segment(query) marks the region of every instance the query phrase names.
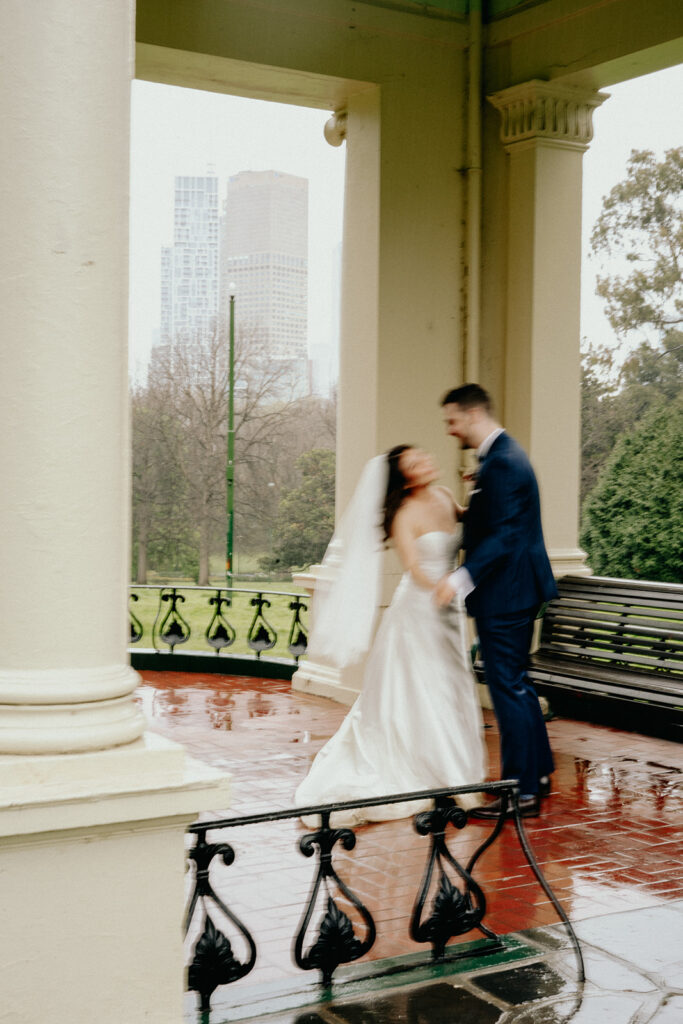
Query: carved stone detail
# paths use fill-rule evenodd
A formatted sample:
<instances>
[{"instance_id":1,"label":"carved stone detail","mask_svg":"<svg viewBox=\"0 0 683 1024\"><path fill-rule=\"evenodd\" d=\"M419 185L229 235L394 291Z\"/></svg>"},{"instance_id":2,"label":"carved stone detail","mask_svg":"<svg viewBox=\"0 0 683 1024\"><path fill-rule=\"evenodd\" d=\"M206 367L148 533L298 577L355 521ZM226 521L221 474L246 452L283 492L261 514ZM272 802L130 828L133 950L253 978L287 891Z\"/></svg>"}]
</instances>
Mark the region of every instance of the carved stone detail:
<instances>
[{"instance_id":1,"label":"carved stone detail","mask_svg":"<svg viewBox=\"0 0 683 1024\"><path fill-rule=\"evenodd\" d=\"M521 142L542 139L585 151L593 137L593 111L607 99L609 95L538 80L533 80L490 95L487 100L501 113L501 140L506 147Z\"/></svg>"}]
</instances>

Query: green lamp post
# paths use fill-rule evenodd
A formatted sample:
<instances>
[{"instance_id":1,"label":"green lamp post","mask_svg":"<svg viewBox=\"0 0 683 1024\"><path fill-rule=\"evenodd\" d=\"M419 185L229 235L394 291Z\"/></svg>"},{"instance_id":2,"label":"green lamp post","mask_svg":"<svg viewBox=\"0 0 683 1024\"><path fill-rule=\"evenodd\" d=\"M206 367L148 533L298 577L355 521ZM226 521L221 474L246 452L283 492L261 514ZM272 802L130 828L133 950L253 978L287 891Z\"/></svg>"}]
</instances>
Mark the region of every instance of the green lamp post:
<instances>
[{"instance_id":1,"label":"green lamp post","mask_svg":"<svg viewBox=\"0 0 683 1024\"><path fill-rule=\"evenodd\" d=\"M234 341L235 297L236 287L234 283L229 284L229 356L228 381L227 457L226 472L226 507L227 521L226 544L226 585L231 588L233 580L233 550L234 528Z\"/></svg>"}]
</instances>

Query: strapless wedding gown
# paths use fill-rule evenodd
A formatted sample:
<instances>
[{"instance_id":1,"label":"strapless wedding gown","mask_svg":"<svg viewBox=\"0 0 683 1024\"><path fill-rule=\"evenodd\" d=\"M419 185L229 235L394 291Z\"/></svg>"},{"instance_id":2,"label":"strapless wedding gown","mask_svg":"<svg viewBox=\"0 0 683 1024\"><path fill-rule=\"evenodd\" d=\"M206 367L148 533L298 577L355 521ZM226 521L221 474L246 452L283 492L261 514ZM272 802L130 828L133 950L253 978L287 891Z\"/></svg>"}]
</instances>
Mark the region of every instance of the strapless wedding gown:
<instances>
[{"instance_id":1,"label":"strapless wedding gown","mask_svg":"<svg viewBox=\"0 0 683 1024\"><path fill-rule=\"evenodd\" d=\"M481 782L487 774L482 730L483 724L470 657L464 608L459 604L437 609L432 592L420 587L407 572L402 578L383 617L365 666L363 690L340 727L316 756L308 774L295 793L296 807ZM453 567L453 553L461 535L434 530L417 538L422 571L435 582ZM334 826L407 817L432 805L415 801L335 813L331 818ZM475 796L460 799L468 807L481 801ZM319 815L304 822L313 826L319 823Z\"/></svg>"}]
</instances>

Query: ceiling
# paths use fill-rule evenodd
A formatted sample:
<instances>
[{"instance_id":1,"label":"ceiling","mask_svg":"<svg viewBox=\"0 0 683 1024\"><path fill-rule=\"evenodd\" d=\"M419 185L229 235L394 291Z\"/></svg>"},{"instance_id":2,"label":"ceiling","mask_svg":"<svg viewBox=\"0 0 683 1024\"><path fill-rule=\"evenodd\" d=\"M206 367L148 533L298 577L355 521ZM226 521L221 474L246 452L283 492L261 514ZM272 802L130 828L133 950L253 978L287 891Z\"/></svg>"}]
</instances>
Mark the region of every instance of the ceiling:
<instances>
[{"instance_id":1,"label":"ceiling","mask_svg":"<svg viewBox=\"0 0 683 1024\"><path fill-rule=\"evenodd\" d=\"M548 0L363 0L364 3L379 7L401 8L405 10L415 10L429 17L454 18L460 20L467 17L470 6L476 4L482 8L484 22L488 22L512 13L517 10L536 6Z\"/></svg>"}]
</instances>

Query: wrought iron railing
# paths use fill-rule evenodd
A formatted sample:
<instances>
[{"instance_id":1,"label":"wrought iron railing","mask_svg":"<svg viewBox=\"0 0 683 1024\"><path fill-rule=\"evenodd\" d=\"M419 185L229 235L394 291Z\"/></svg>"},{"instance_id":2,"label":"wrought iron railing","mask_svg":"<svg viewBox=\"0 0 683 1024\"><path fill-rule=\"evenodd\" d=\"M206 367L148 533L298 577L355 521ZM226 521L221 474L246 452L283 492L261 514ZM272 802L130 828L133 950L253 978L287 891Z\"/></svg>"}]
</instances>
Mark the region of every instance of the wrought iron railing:
<instances>
[{"instance_id":1,"label":"wrought iron railing","mask_svg":"<svg viewBox=\"0 0 683 1024\"><path fill-rule=\"evenodd\" d=\"M173 654L177 647L219 655L223 653L289 658L297 662L306 653L308 632L302 616L308 609L308 596L297 593L261 589L185 586L137 585L130 587L129 619L131 647L147 647Z\"/></svg>"},{"instance_id":2,"label":"wrought iron railing","mask_svg":"<svg viewBox=\"0 0 683 1024\"><path fill-rule=\"evenodd\" d=\"M208 1015L214 990L246 976L255 966L258 954L256 942L250 931L218 895L210 876L211 864L218 859L228 868L237 861L232 843L209 841L208 834L263 823L320 815L320 826L299 838L299 851L306 857L316 857L315 875L293 944L293 961L302 971L319 970L322 987L330 987L337 967L360 959L371 950L378 932L371 912L338 874L332 855L338 843L347 851L354 848L357 837L351 828L331 825L331 815L352 809L412 801L433 800L433 809L416 815L412 822L419 835L432 837L426 863L409 922L409 934L414 941L431 945L431 959L444 962L472 955L471 950L448 944L451 939L477 930L486 940L476 943L476 957L504 950L503 940L484 923L488 903L483 889L473 876L481 855L499 838L509 809L525 859L565 927L575 950L580 982L585 978L581 949L570 921L535 860L521 820L518 805L519 789L514 780L486 784L486 791L502 797L502 811L496 823L464 865L453 856L445 840L448 827L460 830L468 824L468 814L452 799L459 794L480 792L482 784L386 796L215 820L200 821L189 827L195 843L188 852L195 879L186 914L185 933L199 936L190 952L187 987L199 995L201 1014ZM240 934L245 951L242 961L235 956L227 930ZM378 960L372 976L397 971L395 963L386 970ZM338 903L340 895L357 921L356 926ZM311 923L316 912L319 917L316 936L310 940ZM363 930L359 938L355 930L359 923ZM431 910L425 910L431 893Z\"/></svg>"}]
</instances>

